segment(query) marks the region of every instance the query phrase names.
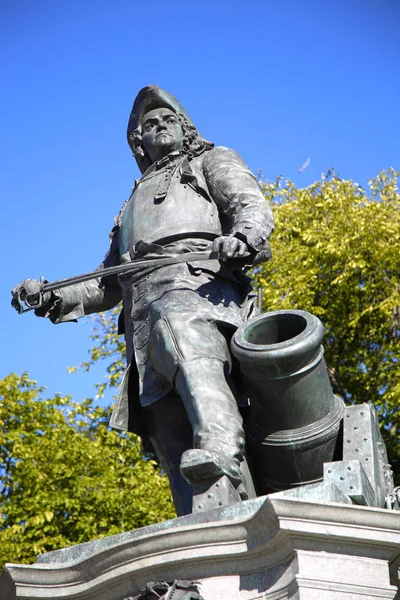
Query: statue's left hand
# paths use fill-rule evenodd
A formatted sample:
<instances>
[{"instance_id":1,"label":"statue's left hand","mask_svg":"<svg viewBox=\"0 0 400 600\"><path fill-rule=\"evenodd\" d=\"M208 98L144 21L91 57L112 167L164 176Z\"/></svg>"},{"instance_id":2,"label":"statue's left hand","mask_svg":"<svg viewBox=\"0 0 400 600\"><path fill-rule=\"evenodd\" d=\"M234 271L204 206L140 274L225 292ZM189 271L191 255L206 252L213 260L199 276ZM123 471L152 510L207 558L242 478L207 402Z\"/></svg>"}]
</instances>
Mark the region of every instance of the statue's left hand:
<instances>
[{"instance_id":1,"label":"statue's left hand","mask_svg":"<svg viewBox=\"0 0 400 600\"><path fill-rule=\"evenodd\" d=\"M218 258L224 261L230 258L237 257L243 257L246 253L248 249L246 243L233 236L221 236L216 238L213 242L212 251L217 254Z\"/></svg>"}]
</instances>

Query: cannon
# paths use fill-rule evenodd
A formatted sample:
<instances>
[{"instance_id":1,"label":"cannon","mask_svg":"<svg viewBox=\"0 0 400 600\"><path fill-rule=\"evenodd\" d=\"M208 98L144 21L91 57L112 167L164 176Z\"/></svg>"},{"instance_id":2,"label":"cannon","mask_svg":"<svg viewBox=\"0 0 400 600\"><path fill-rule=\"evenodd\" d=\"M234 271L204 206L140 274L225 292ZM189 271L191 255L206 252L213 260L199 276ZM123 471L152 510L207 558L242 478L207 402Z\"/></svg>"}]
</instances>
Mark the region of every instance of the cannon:
<instances>
[{"instance_id":1,"label":"cannon","mask_svg":"<svg viewBox=\"0 0 400 600\"><path fill-rule=\"evenodd\" d=\"M257 493L261 495L283 490L302 485L322 481L324 473L324 464L341 459L342 442L341 430L345 406L342 399L333 394L324 359L324 350L321 344L324 332L323 325L317 317L300 310L283 310L263 314L249 321L236 331L231 343L232 352L239 362L250 403L250 413L245 422L249 460Z\"/></svg>"}]
</instances>

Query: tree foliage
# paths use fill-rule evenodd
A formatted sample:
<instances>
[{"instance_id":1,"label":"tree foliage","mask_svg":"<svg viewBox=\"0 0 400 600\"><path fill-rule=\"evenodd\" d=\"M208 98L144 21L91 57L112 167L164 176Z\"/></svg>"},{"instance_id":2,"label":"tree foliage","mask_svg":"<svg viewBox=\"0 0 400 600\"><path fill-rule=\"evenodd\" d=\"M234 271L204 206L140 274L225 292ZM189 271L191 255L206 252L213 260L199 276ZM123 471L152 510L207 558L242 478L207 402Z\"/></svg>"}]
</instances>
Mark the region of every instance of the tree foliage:
<instances>
[{"instance_id":1,"label":"tree foliage","mask_svg":"<svg viewBox=\"0 0 400 600\"><path fill-rule=\"evenodd\" d=\"M68 397L43 398L43 390L25 374L20 377L12 374L0 381L0 566L6 562L32 562L37 554L143 526L173 517L174 513L166 477L161 475L153 461L143 459L138 438L130 434L122 435L108 427L109 410L94 406L89 399L78 405Z\"/></svg>"},{"instance_id":2,"label":"tree foliage","mask_svg":"<svg viewBox=\"0 0 400 600\"><path fill-rule=\"evenodd\" d=\"M118 318L123 304L121 304L107 312L89 316L93 324L93 331L90 337L92 341L92 346L88 351L89 355L89 359L80 363L79 367L88 372L92 366L100 360L104 360L108 363L105 369L105 377L103 382L96 384L98 398L103 397L104 393L107 389L117 388L121 382L126 366L126 350L124 336L118 334ZM76 366L67 368L71 374L79 368Z\"/></svg>"},{"instance_id":3,"label":"tree foliage","mask_svg":"<svg viewBox=\"0 0 400 600\"><path fill-rule=\"evenodd\" d=\"M347 403L373 402L377 409L391 460L397 479L400 475L400 446L398 437L400 424L400 199L397 185L399 173L392 169L382 172L370 182L367 191L352 181L344 180L332 173L304 189L298 189L289 181L263 184L264 195L273 203L276 229L272 239L273 259L254 274L255 284L262 287L264 310L296 308L308 311L318 316L325 326L325 355L334 391L343 397Z\"/></svg>"}]
</instances>

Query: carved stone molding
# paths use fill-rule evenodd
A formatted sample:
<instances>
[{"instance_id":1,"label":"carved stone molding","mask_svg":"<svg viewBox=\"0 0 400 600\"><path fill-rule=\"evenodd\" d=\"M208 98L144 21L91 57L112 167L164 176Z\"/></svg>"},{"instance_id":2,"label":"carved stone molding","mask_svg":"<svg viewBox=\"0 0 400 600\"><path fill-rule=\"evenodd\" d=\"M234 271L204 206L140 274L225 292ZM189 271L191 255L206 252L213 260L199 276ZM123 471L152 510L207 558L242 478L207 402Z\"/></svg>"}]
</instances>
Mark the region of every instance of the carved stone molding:
<instances>
[{"instance_id":1,"label":"carved stone molding","mask_svg":"<svg viewBox=\"0 0 400 600\"><path fill-rule=\"evenodd\" d=\"M253 600L260 598L271 600L294 598L301 600L335 600L358 597L365 599L394 599L399 588L398 569L400 561L400 521L398 512L369 507L289 498L280 493L216 509L39 556L35 565L8 565L0 577L0 600L118 600L137 599L149 582L200 581L201 596L206 600Z\"/></svg>"}]
</instances>

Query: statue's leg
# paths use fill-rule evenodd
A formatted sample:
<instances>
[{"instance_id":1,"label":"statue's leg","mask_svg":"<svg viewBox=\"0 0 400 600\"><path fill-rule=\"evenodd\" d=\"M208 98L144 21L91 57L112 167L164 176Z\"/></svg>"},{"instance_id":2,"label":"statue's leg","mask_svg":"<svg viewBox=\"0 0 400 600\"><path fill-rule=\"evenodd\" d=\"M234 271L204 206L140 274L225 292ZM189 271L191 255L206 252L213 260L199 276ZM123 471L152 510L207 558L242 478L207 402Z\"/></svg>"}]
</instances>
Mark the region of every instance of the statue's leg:
<instances>
[{"instance_id":1,"label":"statue's leg","mask_svg":"<svg viewBox=\"0 0 400 600\"><path fill-rule=\"evenodd\" d=\"M200 314L183 311L170 313L158 321L153 330L150 342L150 354L153 366L163 375L170 380L181 397L193 430L193 450L188 461L182 467L183 473L191 484L203 479L226 474L235 487L239 488L243 482L243 475L239 465L244 457L244 431L230 374L231 358L227 340L215 322Z\"/></svg>"},{"instance_id":2,"label":"statue's leg","mask_svg":"<svg viewBox=\"0 0 400 600\"><path fill-rule=\"evenodd\" d=\"M176 392L172 391L168 395L143 409L143 416L148 436L156 452L161 465L168 476L177 516L181 516L192 512L192 488L182 475L180 469L181 456L184 452L192 447L193 432L181 399Z\"/></svg>"},{"instance_id":3,"label":"statue's leg","mask_svg":"<svg viewBox=\"0 0 400 600\"><path fill-rule=\"evenodd\" d=\"M181 363L175 379L175 386L182 399L193 429L193 448L207 451L220 459L222 471L236 484L242 481L240 465L244 455L244 435L241 416L239 412L236 399L229 381L230 377L227 365L220 360L212 358L201 358Z\"/></svg>"}]
</instances>

